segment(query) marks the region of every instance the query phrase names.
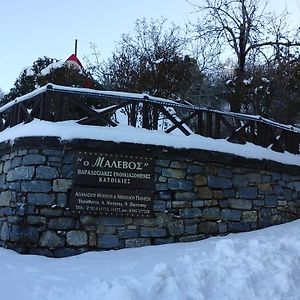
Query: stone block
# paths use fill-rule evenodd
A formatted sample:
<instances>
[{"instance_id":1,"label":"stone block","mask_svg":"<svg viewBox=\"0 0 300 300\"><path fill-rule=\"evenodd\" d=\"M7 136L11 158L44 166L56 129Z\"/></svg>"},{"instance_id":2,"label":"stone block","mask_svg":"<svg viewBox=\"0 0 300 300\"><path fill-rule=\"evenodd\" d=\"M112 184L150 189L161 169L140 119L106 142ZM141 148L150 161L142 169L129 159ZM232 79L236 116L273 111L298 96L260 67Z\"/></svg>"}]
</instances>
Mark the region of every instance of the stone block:
<instances>
[{"instance_id":1,"label":"stone block","mask_svg":"<svg viewBox=\"0 0 300 300\"><path fill-rule=\"evenodd\" d=\"M188 191L192 191L193 189L193 182L188 180L179 179L169 178L168 181L168 188L171 190L177 190Z\"/></svg>"},{"instance_id":2,"label":"stone block","mask_svg":"<svg viewBox=\"0 0 300 300\"><path fill-rule=\"evenodd\" d=\"M19 192L21 192L21 183L19 182L9 182L8 185L8 189L11 190ZM1 190L1 186L0 188Z\"/></svg>"},{"instance_id":3,"label":"stone block","mask_svg":"<svg viewBox=\"0 0 300 300\"><path fill-rule=\"evenodd\" d=\"M11 207L0 207L0 217L12 215L13 213L13 211Z\"/></svg>"},{"instance_id":4,"label":"stone block","mask_svg":"<svg viewBox=\"0 0 300 300\"><path fill-rule=\"evenodd\" d=\"M162 176L170 178L183 179L185 176L186 175L186 171L182 169L176 169L168 168L164 168L162 171Z\"/></svg>"},{"instance_id":5,"label":"stone block","mask_svg":"<svg viewBox=\"0 0 300 300\"><path fill-rule=\"evenodd\" d=\"M31 225L36 225L43 226L47 224L47 219L45 217L33 215L29 215L31 216L27 216L26 219L27 223Z\"/></svg>"},{"instance_id":6,"label":"stone block","mask_svg":"<svg viewBox=\"0 0 300 300\"><path fill-rule=\"evenodd\" d=\"M57 193L56 196L56 205L59 207L66 207L67 205L67 197L65 193Z\"/></svg>"},{"instance_id":7,"label":"stone block","mask_svg":"<svg viewBox=\"0 0 300 300\"><path fill-rule=\"evenodd\" d=\"M203 199L212 199L212 190L208 187L198 187L197 190L197 194L198 198Z\"/></svg>"},{"instance_id":8,"label":"stone block","mask_svg":"<svg viewBox=\"0 0 300 300\"><path fill-rule=\"evenodd\" d=\"M54 248L58 248L63 247L65 242L64 239L59 236L56 232L46 230L48 231L43 232L39 241L39 245L42 247Z\"/></svg>"},{"instance_id":9,"label":"stone block","mask_svg":"<svg viewBox=\"0 0 300 300\"><path fill-rule=\"evenodd\" d=\"M262 183L271 183L271 176L269 175L263 175L262 178Z\"/></svg>"},{"instance_id":10,"label":"stone block","mask_svg":"<svg viewBox=\"0 0 300 300\"><path fill-rule=\"evenodd\" d=\"M8 160L4 162L3 168L3 172L6 173L11 169L11 160Z\"/></svg>"},{"instance_id":11,"label":"stone block","mask_svg":"<svg viewBox=\"0 0 300 300\"><path fill-rule=\"evenodd\" d=\"M204 207L204 201L202 200L194 200L196 201L192 201L192 207L198 207L199 208Z\"/></svg>"},{"instance_id":12,"label":"stone block","mask_svg":"<svg viewBox=\"0 0 300 300\"><path fill-rule=\"evenodd\" d=\"M55 250L53 256L57 258L61 258L66 257L73 256L81 253L80 249L69 248L63 247L64 248L59 248Z\"/></svg>"},{"instance_id":13,"label":"stone block","mask_svg":"<svg viewBox=\"0 0 300 300\"><path fill-rule=\"evenodd\" d=\"M93 216L92 216L82 215L84 216L80 216L80 221L84 226L91 225L95 225L97 220L97 217Z\"/></svg>"},{"instance_id":14,"label":"stone block","mask_svg":"<svg viewBox=\"0 0 300 300\"><path fill-rule=\"evenodd\" d=\"M48 156L47 161L50 162L61 162L62 161L62 157L60 156Z\"/></svg>"},{"instance_id":15,"label":"stone block","mask_svg":"<svg viewBox=\"0 0 300 300\"><path fill-rule=\"evenodd\" d=\"M228 225L228 232L233 232L231 233L238 232L246 232L251 230L251 226L250 223L233 222L230 222L226 225Z\"/></svg>"},{"instance_id":16,"label":"stone block","mask_svg":"<svg viewBox=\"0 0 300 300\"><path fill-rule=\"evenodd\" d=\"M161 245L166 244L173 243L175 242L173 237L168 237L170 238L155 238L154 241L154 245Z\"/></svg>"},{"instance_id":17,"label":"stone block","mask_svg":"<svg viewBox=\"0 0 300 300\"><path fill-rule=\"evenodd\" d=\"M270 183L259 183L258 186L258 190L260 194L262 194L271 193L272 191L272 187Z\"/></svg>"},{"instance_id":18,"label":"stone block","mask_svg":"<svg viewBox=\"0 0 300 300\"><path fill-rule=\"evenodd\" d=\"M218 223L216 222L201 222L199 225L199 233L208 234L215 234L219 233Z\"/></svg>"},{"instance_id":19,"label":"stone block","mask_svg":"<svg viewBox=\"0 0 300 300\"><path fill-rule=\"evenodd\" d=\"M11 163L11 167L12 169L21 165L22 158L20 157L14 157L16 158L12 159Z\"/></svg>"},{"instance_id":20,"label":"stone block","mask_svg":"<svg viewBox=\"0 0 300 300\"><path fill-rule=\"evenodd\" d=\"M187 168L187 173L190 174L199 174L203 173L204 169L203 166L202 166L198 164L189 164Z\"/></svg>"},{"instance_id":21,"label":"stone block","mask_svg":"<svg viewBox=\"0 0 300 300\"><path fill-rule=\"evenodd\" d=\"M54 218L49 220L48 224L48 228L54 230L67 230L74 229L75 227L75 220L72 218L62 217L60 218Z\"/></svg>"},{"instance_id":22,"label":"stone block","mask_svg":"<svg viewBox=\"0 0 300 300\"><path fill-rule=\"evenodd\" d=\"M211 196L215 199L220 199L218 200L223 199L224 199L224 192L221 190L213 190L213 195Z\"/></svg>"},{"instance_id":23,"label":"stone block","mask_svg":"<svg viewBox=\"0 0 300 300\"><path fill-rule=\"evenodd\" d=\"M250 183L261 183L261 175L258 173L247 173L247 176Z\"/></svg>"},{"instance_id":24,"label":"stone block","mask_svg":"<svg viewBox=\"0 0 300 300\"><path fill-rule=\"evenodd\" d=\"M158 191L166 191L168 190L168 186L167 183L157 183L159 184L155 184L155 190Z\"/></svg>"},{"instance_id":25,"label":"stone block","mask_svg":"<svg viewBox=\"0 0 300 300\"><path fill-rule=\"evenodd\" d=\"M182 161L172 161L170 165L170 168L181 169L186 169L187 165L187 163Z\"/></svg>"},{"instance_id":26,"label":"stone block","mask_svg":"<svg viewBox=\"0 0 300 300\"><path fill-rule=\"evenodd\" d=\"M30 180L32 179L34 175L35 169L33 166L19 166L21 167L17 167L11 170L7 173L7 181L26 180Z\"/></svg>"},{"instance_id":27,"label":"stone block","mask_svg":"<svg viewBox=\"0 0 300 300\"><path fill-rule=\"evenodd\" d=\"M232 189L225 189L224 192L224 197L227 198L232 198L236 197L236 190Z\"/></svg>"},{"instance_id":28,"label":"stone block","mask_svg":"<svg viewBox=\"0 0 300 300\"><path fill-rule=\"evenodd\" d=\"M119 238L126 238L124 239L131 238L135 238L139 237L139 231L135 229L130 230L128 229L122 229L124 230L119 230L118 233Z\"/></svg>"},{"instance_id":29,"label":"stone block","mask_svg":"<svg viewBox=\"0 0 300 300\"><path fill-rule=\"evenodd\" d=\"M173 196L172 197L172 192L170 191L160 191L156 194L159 195L156 197L160 200L171 200Z\"/></svg>"},{"instance_id":30,"label":"stone block","mask_svg":"<svg viewBox=\"0 0 300 300\"><path fill-rule=\"evenodd\" d=\"M205 176L198 174L194 176L194 184L197 186L205 186L207 184L207 180Z\"/></svg>"},{"instance_id":31,"label":"stone block","mask_svg":"<svg viewBox=\"0 0 300 300\"><path fill-rule=\"evenodd\" d=\"M238 191L239 196L240 198L249 199L257 199L257 188L253 187L246 187L244 188L240 188Z\"/></svg>"},{"instance_id":32,"label":"stone block","mask_svg":"<svg viewBox=\"0 0 300 300\"><path fill-rule=\"evenodd\" d=\"M212 188L216 188L223 189L231 188L232 186L232 181L228 178L213 176L208 176L207 180L208 182L208 186Z\"/></svg>"},{"instance_id":33,"label":"stone block","mask_svg":"<svg viewBox=\"0 0 300 300\"><path fill-rule=\"evenodd\" d=\"M119 217L100 217L97 221L96 225L97 224L101 225L118 226L125 225L125 218Z\"/></svg>"},{"instance_id":34,"label":"stone block","mask_svg":"<svg viewBox=\"0 0 300 300\"><path fill-rule=\"evenodd\" d=\"M273 191L275 195L280 196L278 195L283 195L284 194L284 190L283 187L277 185L273 187Z\"/></svg>"},{"instance_id":35,"label":"stone block","mask_svg":"<svg viewBox=\"0 0 300 300\"><path fill-rule=\"evenodd\" d=\"M59 175L56 169L56 168L51 167L47 166L38 166L36 169L36 178L41 179L54 179L58 177L59 177Z\"/></svg>"},{"instance_id":36,"label":"stone block","mask_svg":"<svg viewBox=\"0 0 300 300\"><path fill-rule=\"evenodd\" d=\"M14 242L18 242L27 243L37 244L38 242L39 236L39 232L37 228L29 226L23 226L13 225L11 229L10 236L10 240Z\"/></svg>"},{"instance_id":37,"label":"stone block","mask_svg":"<svg viewBox=\"0 0 300 300\"><path fill-rule=\"evenodd\" d=\"M168 229L169 235L174 236L178 236L182 234L183 234L184 230L184 225L183 220L175 220L177 221L171 220L168 224Z\"/></svg>"},{"instance_id":38,"label":"stone block","mask_svg":"<svg viewBox=\"0 0 300 300\"><path fill-rule=\"evenodd\" d=\"M207 208L204 208L202 212L202 217L207 220L217 220L221 219L221 213L219 208L215 207L211 207Z\"/></svg>"},{"instance_id":39,"label":"stone block","mask_svg":"<svg viewBox=\"0 0 300 300\"><path fill-rule=\"evenodd\" d=\"M155 200L153 204L153 210L156 212L165 212L166 208L166 202L164 201Z\"/></svg>"},{"instance_id":40,"label":"stone block","mask_svg":"<svg viewBox=\"0 0 300 300\"><path fill-rule=\"evenodd\" d=\"M192 206L191 201L172 201L172 208L188 208Z\"/></svg>"},{"instance_id":41,"label":"stone block","mask_svg":"<svg viewBox=\"0 0 300 300\"><path fill-rule=\"evenodd\" d=\"M260 219L266 219L271 217L272 213L271 208L262 208L260 211Z\"/></svg>"},{"instance_id":42,"label":"stone block","mask_svg":"<svg viewBox=\"0 0 300 300\"><path fill-rule=\"evenodd\" d=\"M192 192L177 192L173 195L175 196L175 200L180 201L192 201L196 199L196 194Z\"/></svg>"},{"instance_id":43,"label":"stone block","mask_svg":"<svg viewBox=\"0 0 300 300\"><path fill-rule=\"evenodd\" d=\"M40 206L38 205L46 206L50 206L54 204L55 202L55 196L54 194L36 193L29 193L28 196L27 200L29 204L35 205Z\"/></svg>"},{"instance_id":44,"label":"stone block","mask_svg":"<svg viewBox=\"0 0 300 300\"><path fill-rule=\"evenodd\" d=\"M96 232L101 235L105 234L112 235L116 233L116 227L112 226L106 226L100 225L99 227L99 224L96 228Z\"/></svg>"},{"instance_id":45,"label":"stone block","mask_svg":"<svg viewBox=\"0 0 300 300\"><path fill-rule=\"evenodd\" d=\"M0 177L0 189L3 189L5 185L6 177L6 175L5 174L1 174Z\"/></svg>"},{"instance_id":46,"label":"stone block","mask_svg":"<svg viewBox=\"0 0 300 300\"><path fill-rule=\"evenodd\" d=\"M155 163L156 166L167 167L169 166L171 161L170 160L158 159L160 160L156 160Z\"/></svg>"},{"instance_id":47,"label":"stone block","mask_svg":"<svg viewBox=\"0 0 300 300\"><path fill-rule=\"evenodd\" d=\"M202 213L200 209L198 208L181 208L183 209L179 209L179 216L183 218L194 218L201 217L202 215Z\"/></svg>"},{"instance_id":48,"label":"stone block","mask_svg":"<svg viewBox=\"0 0 300 300\"><path fill-rule=\"evenodd\" d=\"M99 236L98 241L98 247L101 248L108 249L119 248L120 244L119 238L117 236L113 235L101 235L103 236Z\"/></svg>"},{"instance_id":49,"label":"stone block","mask_svg":"<svg viewBox=\"0 0 300 300\"><path fill-rule=\"evenodd\" d=\"M46 181L27 181L21 183L21 188L22 192L30 192L43 193L47 193L51 191L52 189L50 182Z\"/></svg>"},{"instance_id":50,"label":"stone block","mask_svg":"<svg viewBox=\"0 0 300 300\"><path fill-rule=\"evenodd\" d=\"M0 207L6 206L10 206L13 201L14 203L16 199L16 195L15 192L9 191L2 191L0 195Z\"/></svg>"},{"instance_id":51,"label":"stone block","mask_svg":"<svg viewBox=\"0 0 300 300\"><path fill-rule=\"evenodd\" d=\"M250 210L252 207L252 202L251 200L241 199L229 199L229 207L237 209L246 210Z\"/></svg>"},{"instance_id":52,"label":"stone block","mask_svg":"<svg viewBox=\"0 0 300 300\"><path fill-rule=\"evenodd\" d=\"M65 155L64 153L63 159L63 163L66 164L72 164L74 159L74 155L71 153L66 153Z\"/></svg>"},{"instance_id":53,"label":"stone block","mask_svg":"<svg viewBox=\"0 0 300 300\"><path fill-rule=\"evenodd\" d=\"M278 199L277 196L267 195L265 198L266 206L269 207L277 207L278 203Z\"/></svg>"},{"instance_id":54,"label":"stone block","mask_svg":"<svg viewBox=\"0 0 300 300\"><path fill-rule=\"evenodd\" d=\"M184 236L180 237L179 241L182 242L192 242L202 240L206 238L206 235L204 234L198 234L196 235L192 235Z\"/></svg>"},{"instance_id":55,"label":"stone block","mask_svg":"<svg viewBox=\"0 0 300 300\"><path fill-rule=\"evenodd\" d=\"M218 224L219 233L222 234L224 234L228 232L227 223L221 222L216 223Z\"/></svg>"},{"instance_id":56,"label":"stone block","mask_svg":"<svg viewBox=\"0 0 300 300\"><path fill-rule=\"evenodd\" d=\"M151 245L151 241L150 238L129 238L131 239L126 239L125 243L125 247L127 248L131 248L138 247L147 246Z\"/></svg>"},{"instance_id":57,"label":"stone block","mask_svg":"<svg viewBox=\"0 0 300 300\"><path fill-rule=\"evenodd\" d=\"M24 156L22 161L23 165L40 165L45 163L46 161L46 157L44 155L36 154L28 154Z\"/></svg>"},{"instance_id":58,"label":"stone block","mask_svg":"<svg viewBox=\"0 0 300 300\"><path fill-rule=\"evenodd\" d=\"M142 227L141 230L141 237L165 237L167 234L167 232L165 228L158 228L146 227Z\"/></svg>"},{"instance_id":59,"label":"stone block","mask_svg":"<svg viewBox=\"0 0 300 300\"><path fill-rule=\"evenodd\" d=\"M42 150L42 153L48 156L63 156L63 154L64 154L62 150L47 149L43 149L45 150Z\"/></svg>"},{"instance_id":60,"label":"stone block","mask_svg":"<svg viewBox=\"0 0 300 300\"><path fill-rule=\"evenodd\" d=\"M272 181L277 181L281 180L281 173L275 172L273 172L272 175Z\"/></svg>"},{"instance_id":61,"label":"stone block","mask_svg":"<svg viewBox=\"0 0 300 300\"><path fill-rule=\"evenodd\" d=\"M248 179L247 175L239 174L235 174L232 179L233 185L233 186L238 187L247 187L248 183Z\"/></svg>"},{"instance_id":62,"label":"stone block","mask_svg":"<svg viewBox=\"0 0 300 300\"><path fill-rule=\"evenodd\" d=\"M196 224L194 225L186 225L185 228L184 232L187 234L197 234L198 230L198 226Z\"/></svg>"},{"instance_id":63,"label":"stone block","mask_svg":"<svg viewBox=\"0 0 300 300\"><path fill-rule=\"evenodd\" d=\"M283 192L284 198L284 200L288 201L292 201L293 197L293 193L292 190L288 189L284 189L284 194Z\"/></svg>"},{"instance_id":64,"label":"stone block","mask_svg":"<svg viewBox=\"0 0 300 300\"><path fill-rule=\"evenodd\" d=\"M243 212L242 213L242 222L257 222L257 211L245 211Z\"/></svg>"},{"instance_id":65,"label":"stone block","mask_svg":"<svg viewBox=\"0 0 300 300\"><path fill-rule=\"evenodd\" d=\"M80 246L84 246L88 244L88 237L86 232L84 231L74 230L72 231L68 231L66 237L66 241L69 246L76 246L76 247Z\"/></svg>"},{"instance_id":66,"label":"stone block","mask_svg":"<svg viewBox=\"0 0 300 300\"><path fill-rule=\"evenodd\" d=\"M17 155L19 156L23 156L27 154L28 152L28 150L26 149L20 149L19 151L18 149Z\"/></svg>"},{"instance_id":67,"label":"stone block","mask_svg":"<svg viewBox=\"0 0 300 300\"><path fill-rule=\"evenodd\" d=\"M8 223L13 224L23 224L23 217L14 215L11 215L7 217L7 219Z\"/></svg>"},{"instance_id":68,"label":"stone block","mask_svg":"<svg viewBox=\"0 0 300 300\"><path fill-rule=\"evenodd\" d=\"M73 165L65 165L62 167L61 176L64 178L72 178L73 174Z\"/></svg>"},{"instance_id":69,"label":"stone block","mask_svg":"<svg viewBox=\"0 0 300 300\"><path fill-rule=\"evenodd\" d=\"M257 207L261 207L266 205L265 202L265 200L261 199L257 200L253 200L253 202L252 200L253 206Z\"/></svg>"},{"instance_id":70,"label":"stone block","mask_svg":"<svg viewBox=\"0 0 300 300\"><path fill-rule=\"evenodd\" d=\"M40 212L39 214L43 216L52 217L57 217L62 216L63 212L62 209L54 208L42 208L39 210ZM35 207L34 205L33 207Z\"/></svg>"},{"instance_id":71,"label":"stone block","mask_svg":"<svg viewBox=\"0 0 300 300\"><path fill-rule=\"evenodd\" d=\"M230 168L220 168L218 171L218 176L223 177L232 178L232 169Z\"/></svg>"},{"instance_id":72,"label":"stone block","mask_svg":"<svg viewBox=\"0 0 300 300\"><path fill-rule=\"evenodd\" d=\"M97 236L95 232L90 232L89 235L89 240L88 242L89 246L93 247L97 246Z\"/></svg>"},{"instance_id":73,"label":"stone block","mask_svg":"<svg viewBox=\"0 0 300 300\"><path fill-rule=\"evenodd\" d=\"M221 214L221 218L225 221L240 221L241 219L241 211L237 210L229 209L222 209Z\"/></svg>"},{"instance_id":74,"label":"stone block","mask_svg":"<svg viewBox=\"0 0 300 300\"><path fill-rule=\"evenodd\" d=\"M282 180L286 182L290 182L291 180L291 175L287 174L288 173L283 173L282 176Z\"/></svg>"},{"instance_id":75,"label":"stone block","mask_svg":"<svg viewBox=\"0 0 300 300\"><path fill-rule=\"evenodd\" d=\"M0 238L2 241L6 241L9 240L9 227L7 222L4 222L2 226L1 225Z\"/></svg>"},{"instance_id":76,"label":"stone block","mask_svg":"<svg viewBox=\"0 0 300 300\"><path fill-rule=\"evenodd\" d=\"M209 206L207 207L216 206L218 205L218 200L216 199L210 199L208 200L204 200L204 206Z\"/></svg>"},{"instance_id":77,"label":"stone block","mask_svg":"<svg viewBox=\"0 0 300 300\"><path fill-rule=\"evenodd\" d=\"M72 184L72 179L55 179L53 182L53 191L56 192L66 192L71 188Z\"/></svg>"}]
</instances>

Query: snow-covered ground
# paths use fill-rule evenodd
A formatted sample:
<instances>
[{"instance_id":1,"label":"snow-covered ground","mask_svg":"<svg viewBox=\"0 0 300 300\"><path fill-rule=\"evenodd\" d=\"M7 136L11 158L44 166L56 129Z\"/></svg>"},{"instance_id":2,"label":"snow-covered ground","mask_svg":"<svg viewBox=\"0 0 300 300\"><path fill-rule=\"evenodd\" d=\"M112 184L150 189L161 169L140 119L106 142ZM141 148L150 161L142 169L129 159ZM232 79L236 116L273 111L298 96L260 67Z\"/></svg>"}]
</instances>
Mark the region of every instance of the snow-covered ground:
<instances>
[{"instance_id":1,"label":"snow-covered ground","mask_svg":"<svg viewBox=\"0 0 300 300\"><path fill-rule=\"evenodd\" d=\"M291 223L252 232L207 239L199 242L164 245L104 252L86 253L75 257L57 259L34 256L20 255L10 250L0 249L0 299L11 300L147 300L207 300L211 299L254 300L295 300L300 298L300 220Z\"/></svg>"}]
</instances>

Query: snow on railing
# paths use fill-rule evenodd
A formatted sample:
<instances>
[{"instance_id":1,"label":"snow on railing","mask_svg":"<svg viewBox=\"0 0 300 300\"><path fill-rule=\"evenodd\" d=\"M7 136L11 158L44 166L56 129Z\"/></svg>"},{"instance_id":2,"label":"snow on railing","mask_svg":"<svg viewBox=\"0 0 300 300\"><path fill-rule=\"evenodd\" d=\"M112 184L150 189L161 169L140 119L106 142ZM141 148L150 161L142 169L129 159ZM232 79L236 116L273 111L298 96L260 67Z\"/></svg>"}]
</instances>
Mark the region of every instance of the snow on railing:
<instances>
[{"instance_id":1,"label":"snow on railing","mask_svg":"<svg viewBox=\"0 0 300 300\"><path fill-rule=\"evenodd\" d=\"M102 91L85 88L68 87L52 84L48 84L26 95L19 97L0 108L0 132L8 127L12 127L23 122L27 123L36 118L42 120L52 121L77 120L77 123L85 125L118 126L118 113L122 110L129 126L145 128L151 130L164 130L167 134L177 129L186 135L197 134L215 139L224 138L235 143L242 143L250 142L280 152L288 151L299 155L300 129L294 126L282 124L259 116L230 112L223 112L197 106L187 103L183 103L144 94L110 91ZM165 120L164 127L161 120Z\"/></svg>"}]
</instances>

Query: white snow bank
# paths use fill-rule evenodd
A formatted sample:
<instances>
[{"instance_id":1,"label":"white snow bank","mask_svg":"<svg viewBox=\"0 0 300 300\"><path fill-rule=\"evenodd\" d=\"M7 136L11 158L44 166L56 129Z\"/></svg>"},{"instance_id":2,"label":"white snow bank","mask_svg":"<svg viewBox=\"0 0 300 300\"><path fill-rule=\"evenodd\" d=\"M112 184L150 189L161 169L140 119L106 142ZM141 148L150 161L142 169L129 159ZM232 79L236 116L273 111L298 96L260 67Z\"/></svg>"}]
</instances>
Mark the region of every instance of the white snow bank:
<instances>
[{"instance_id":1,"label":"white snow bank","mask_svg":"<svg viewBox=\"0 0 300 300\"><path fill-rule=\"evenodd\" d=\"M233 154L243 157L262 160L264 159L290 165L295 165L300 166L300 155L295 155L287 152L283 153L279 153L250 143L243 145L231 143L223 139L214 139L195 135L185 136L173 134L166 134L161 131L150 131L145 129L119 125L120 126L114 128L110 127L106 127L79 125L75 121L53 122L35 120L27 124L20 124L11 128L6 129L0 133L0 142L7 141L13 142L13 140L20 137L43 136L58 137L63 140L82 139L87 139L107 141L136 143L152 145L156 145L187 149L201 149L210 151L214 151Z\"/></svg>"},{"instance_id":2,"label":"white snow bank","mask_svg":"<svg viewBox=\"0 0 300 300\"><path fill-rule=\"evenodd\" d=\"M115 251L86 253L79 256L61 259L55 259L36 256L23 256L9 250L0 249L0 285L1 299L10 300L58 300L171 300L214 300L218 299L235 300L284 300L294 300L299 299L300 291L300 220L291 223L273 227L259 231L208 239L203 241L183 244L173 244Z\"/></svg>"}]
</instances>

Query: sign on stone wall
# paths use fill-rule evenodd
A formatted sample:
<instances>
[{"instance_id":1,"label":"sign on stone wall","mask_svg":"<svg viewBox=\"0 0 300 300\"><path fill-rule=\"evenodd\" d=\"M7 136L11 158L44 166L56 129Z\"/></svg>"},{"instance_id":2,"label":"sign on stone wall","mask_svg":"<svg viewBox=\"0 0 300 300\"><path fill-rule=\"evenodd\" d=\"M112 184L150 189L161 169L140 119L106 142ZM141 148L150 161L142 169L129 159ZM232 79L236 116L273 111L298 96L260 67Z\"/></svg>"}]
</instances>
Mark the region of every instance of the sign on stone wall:
<instances>
[{"instance_id":1,"label":"sign on stone wall","mask_svg":"<svg viewBox=\"0 0 300 300\"><path fill-rule=\"evenodd\" d=\"M87 152L79 152L75 155L73 180L74 186L71 195L70 207L72 211L86 214L99 215L122 216L148 217L152 214L154 181L153 158L133 155Z\"/></svg>"}]
</instances>

